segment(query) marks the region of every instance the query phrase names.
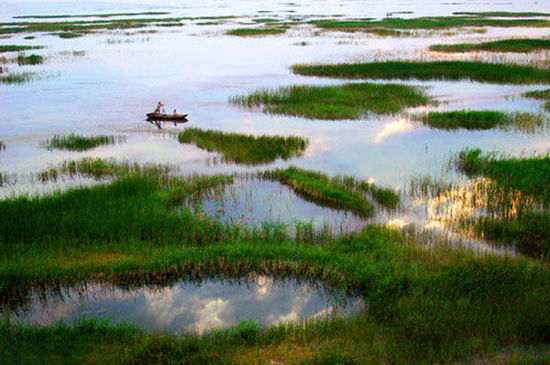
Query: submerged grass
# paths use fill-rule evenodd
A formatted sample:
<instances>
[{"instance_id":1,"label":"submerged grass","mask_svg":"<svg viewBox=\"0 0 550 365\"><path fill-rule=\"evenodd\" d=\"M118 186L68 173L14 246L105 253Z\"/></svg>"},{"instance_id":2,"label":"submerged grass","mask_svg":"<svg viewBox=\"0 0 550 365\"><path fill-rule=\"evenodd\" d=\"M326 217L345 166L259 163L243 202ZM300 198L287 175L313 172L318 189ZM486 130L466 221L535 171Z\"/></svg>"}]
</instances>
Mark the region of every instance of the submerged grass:
<instances>
[{"instance_id":1,"label":"submerged grass","mask_svg":"<svg viewBox=\"0 0 550 365\"><path fill-rule=\"evenodd\" d=\"M4 76L0 76L0 84L21 84L25 83L30 82L36 79L39 76L35 73L31 72L22 72L20 73L11 73L7 75Z\"/></svg>"},{"instance_id":2,"label":"submerged grass","mask_svg":"<svg viewBox=\"0 0 550 365\"><path fill-rule=\"evenodd\" d=\"M44 46L38 46L18 45L0 45L0 53L7 52L18 52L27 50L31 50L44 48Z\"/></svg>"},{"instance_id":3,"label":"submerged grass","mask_svg":"<svg viewBox=\"0 0 550 365\"><path fill-rule=\"evenodd\" d=\"M503 40L480 43L470 43L441 45L433 45L429 47L431 51L444 52L467 52L478 51L501 52L505 52L526 53L539 50L545 50L550 49L550 39L507 39Z\"/></svg>"},{"instance_id":4,"label":"submerged grass","mask_svg":"<svg viewBox=\"0 0 550 365\"><path fill-rule=\"evenodd\" d=\"M56 135L50 139L42 143L41 145L49 150L56 149L75 151L82 151L92 149L98 146L118 143L126 141L124 137L108 136L103 135L91 136L81 136L73 134L64 136Z\"/></svg>"},{"instance_id":5,"label":"submerged grass","mask_svg":"<svg viewBox=\"0 0 550 365\"><path fill-rule=\"evenodd\" d=\"M537 99L545 101L544 106L545 110L550 111L550 89L545 89L547 90L542 90L527 92L521 95L525 97Z\"/></svg>"},{"instance_id":6,"label":"submerged grass","mask_svg":"<svg viewBox=\"0 0 550 365\"><path fill-rule=\"evenodd\" d=\"M545 129L548 125L550 121L548 117L542 114L520 113L508 113L497 111L463 111L437 112L429 112L428 114L415 116L416 119L433 128L449 130L463 129L476 130L483 130L497 128L505 130L515 129L527 132L534 133Z\"/></svg>"},{"instance_id":7,"label":"submerged grass","mask_svg":"<svg viewBox=\"0 0 550 365\"><path fill-rule=\"evenodd\" d=\"M33 54L26 56L23 54L19 54L17 58L17 61L18 65L35 65L43 63L43 57L39 55Z\"/></svg>"},{"instance_id":8,"label":"submerged grass","mask_svg":"<svg viewBox=\"0 0 550 365\"><path fill-rule=\"evenodd\" d=\"M292 65L293 72L302 75L330 77L352 79L407 79L430 80L459 80L466 79L483 82L518 84L533 84L550 82L550 70L526 66L499 64L493 64L478 62L444 61L428 62L392 61L388 62L379 62L352 64L315 65Z\"/></svg>"},{"instance_id":9,"label":"submerged grass","mask_svg":"<svg viewBox=\"0 0 550 365\"><path fill-rule=\"evenodd\" d=\"M226 32L226 34L230 35L239 36L257 36L266 35L281 34L286 32L286 29L282 28L236 28L238 29L233 29Z\"/></svg>"},{"instance_id":10,"label":"submerged grass","mask_svg":"<svg viewBox=\"0 0 550 365\"><path fill-rule=\"evenodd\" d=\"M418 106L428 103L429 99L421 89L411 86L392 84L355 83L338 86L301 86L283 87L271 90L262 89L245 96L232 97L230 101L237 104L252 107L262 106L264 112L268 113L298 116L314 119L336 120L341 119L359 119L369 112L380 113L397 113L408 107Z\"/></svg>"},{"instance_id":11,"label":"submerged grass","mask_svg":"<svg viewBox=\"0 0 550 365\"><path fill-rule=\"evenodd\" d=\"M272 162L279 158L286 160L290 158L302 155L308 144L308 140L298 136L285 137L264 135L258 136L234 133L227 133L210 130L203 130L195 128L188 128L177 136L180 143L192 143L205 150L218 152L222 154L224 160L241 164L254 165Z\"/></svg>"},{"instance_id":12,"label":"submerged grass","mask_svg":"<svg viewBox=\"0 0 550 365\"><path fill-rule=\"evenodd\" d=\"M478 27L482 26L503 27L546 27L550 26L550 21L543 19L492 19L454 16L452 17L427 17L406 19L400 18L387 18L380 20L368 20L364 21L360 20L315 20L310 22L323 29L348 31L369 30L375 28L398 29L442 29L460 27Z\"/></svg>"}]
</instances>

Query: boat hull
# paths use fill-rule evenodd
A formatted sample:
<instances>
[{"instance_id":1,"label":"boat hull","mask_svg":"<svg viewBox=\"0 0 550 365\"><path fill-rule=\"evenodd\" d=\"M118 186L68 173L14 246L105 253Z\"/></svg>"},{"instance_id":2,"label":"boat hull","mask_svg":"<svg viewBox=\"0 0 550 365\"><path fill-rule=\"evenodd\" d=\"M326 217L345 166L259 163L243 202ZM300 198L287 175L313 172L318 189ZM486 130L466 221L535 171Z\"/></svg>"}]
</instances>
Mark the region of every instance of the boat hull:
<instances>
[{"instance_id":1,"label":"boat hull","mask_svg":"<svg viewBox=\"0 0 550 365\"><path fill-rule=\"evenodd\" d=\"M188 114L171 114L151 113L147 113L147 118L151 120L170 121L187 121L186 117L187 117Z\"/></svg>"}]
</instances>

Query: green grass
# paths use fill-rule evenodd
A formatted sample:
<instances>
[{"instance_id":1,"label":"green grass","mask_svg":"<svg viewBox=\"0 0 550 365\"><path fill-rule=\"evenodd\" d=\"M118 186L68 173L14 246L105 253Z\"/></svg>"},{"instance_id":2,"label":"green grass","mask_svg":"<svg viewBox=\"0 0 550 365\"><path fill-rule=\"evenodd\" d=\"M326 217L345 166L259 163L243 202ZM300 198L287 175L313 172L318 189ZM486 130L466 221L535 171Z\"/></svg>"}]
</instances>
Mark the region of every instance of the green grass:
<instances>
[{"instance_id":1,"label":"green grass","mask_svg":"<svg viewBox=\"0 0 550 365\"><path fill-rule=\"evenodd\" d=\"M508 113L497 111L463 111L439 112L430 112L426 114L414 117L432 128L450 130L462 129L475 130L483 130L497 128L508 130L514 129L534 133L545 129L548 125L550 121L546 116L541 114L519 113Z\"/></svg>"},{"instance_id":2,"label":"green grass","mask_svg":"<svg viewBox=\"0 0 550 365\"><path fill-rule=\"evenodd\" d=\"M305 117L311 119L335 120L340 119L358 119L364 117L368 112L379 113L397 113L408 107L412 107L428 103L429 99L421 89L405 85L387 84L354 83L337 86L294 86L268 90L262 89L245 96L231 97L230 102L249 107L262 107L263 111L267 113Z\"/></svg>"},{"instance_id":3,"label":"green grass","mask_svg":"<svg viewBox=\"0 0 550 365\"><path fill-rule=\"evenodd\" d=\"M39 55L33 54L26 56L23 54L19 54L17 58L17 61L18 65L35 65L43 63L43 57Z\"/></svg>"},{"instance_id":4,"label":"green grass","mask_svg":"<svg viewBox=\"0 0 550 365\"><path fill-rule=\"evenodd\" d=\"M103 145L114 144L118 142L122 142L126 139L122 137L100 135L94 136L81 136L73 134L64 136L56 135L50 139L42 143L42 146L49 150L56 149L75 151L85 151Z\"/></svg>"},{"instance_id":5,"label":"green grass","mask_svg":"<svg viewBox=\"0 0 550 365\"><path fill-rule=\"evenodd\" d=\"M0 53L7 52L18 52L27 50L40 49L45 47L43 46L38 46L18 45L0 45Z\"/></svg>"},{"instance_id":6,"label":"green grass","mask_svg":"<svg viewBox=\"0 0 550 365\"><path fill-rule=\"evenodd\" d=\"M280 19L272 18L253 18L252 21L256 23L275 23L280 22Z\"/></svg>"},{"instance_id":7,"label":"green grass","mask_svg":"<svg viewBox=\"0 0 550 365\"><path fill-rule=\"evenodd\" d=\"M374 28L399 29L443 29L459 27L479 27L483 26L502 27L546 27L550 26L550 21L542 19L484 19L468 17L427 17L406 19L398 18L388 18L381 20L366 21L356 20L315 20L310 22L321 28L329 30L357 31L362 30L368 30Z\"/></svg>"},{"instance_id":8,"label":"green grass","mask_svg":"<svg viewBox=\"0 0 550 365\"><path fill-rule=\"evenodd\" d=\"M474 232L491 241L501 244L513 245L521 252L527 255L550 259L550 215L548 211L550 204L550 156L534 158L497 158L494 154L482 155L482 151L478 149L465 149L460 152L455 162L458 169L470 177L481 176L489 178L496 186L489 197L491 204L501 206L497 213L482 217L474 217L462 220L461 225L468 229L473 228Z\"/></svg>"},{"instance_id":9,"label":"green grass","mask_svg":"<svg viewBox=\"0 0 550 365\"><path fill-rule=\"evenodd\" d=\"M0 76L0 84L21 84L30 82L36 79L37 77L36 73L30 72L23 72L19 73L11 73L9 74L4 76Z\"/></svg>"},{"instance_id":10,"label":"green grass","mask_svg":"<svg viewBox=\"0 0 550 365\"><path fill-rule=\"evenodd\" d=\"M501 11L499 12L454 12L453 15L465 15L483 17L527 17L546 16L550 16L550 13L532 12L507 12Z\"/></svg>"},{"instance_id":11,"label":"green grass","mask_svg":"<svg viewBox=\"0 0 550 365\"><path fill-rule=\"evenodd\" d=\"M61 33L56 33L57 36L63 39L69 39L82 37L84 34L85 33L75 32L59 32Z\"/></svg>"},{"instance_id":12,"label":"green grass","mask_svg":"<svg viewBox=\"0 0 550 365\"><path fill-rule=\"evenodd\" d=\"M281 34L286 32L286 29L278 28L236 28L238 29L233 29L226 32L226 34L230 35L239 36L257 36L266 35Z\"/></svg>"},{"instance_id":13,"label":"green grass","mask_svg":"<svg viewBox=\"0 0 550 365\"><path fill-rule=\"evenodd\" d=\"M550 89L545 89L547 90L542 90L527 92L522 94L524 97L537 99L545 101L544 106L545 110L550 111Z\"/></svg>"},{"instance_id":14,"label":"green grass","mask_svg":"<svg viewBox=\"0 0 550 365\"><path fill-rule=\"evenodd\" d=\"M480 43L468 43L444 45L431 45L429 50L441 52L467 52L478 51L501 52L505 52L526 53L534 51L550 49L550 39L508 39L504 40Z\"/></svg>"},{"instance_id":15,"label":"green grass","mask_svg":"<svg viewBox=\"0 0 550 365\"><path fill-rule=\"evenodd\" d=\"M517 84L533 84L550 82L550 70L526 66L499 64L493 64L478 62L444 61L428 62L391 61L387 62L380 62L349 64L317 65L292 65L293 72L302 75L355 79L407 79L430 80L449 80L453 81L465 79L482 82Z\"/></svg>"},{"instance_id":16,"label":"green grass","mask_svg":"<svg viewBox=\"0 0 550 365\"><path fill-rule=\"evenodd\" d=\"M158 12L145 12L123 13L116 13L94 14L87 14L65 15L30 15L14 16L13 19L40 19L61 18L78 18L95 17L104 18L111 17L128 16L151 15L164 15L171 14L168 12Z\"/></svg>"},{"instance_id":17,"label":"green grass","mask_svg":"<svg viewBox=\"0 0 550 365\"><path fill-rule=\"evenodd\" d=\"M279 158L286 160L290 158L302 155L308 145L308 141L302 137L296 136L284 137L263 135L257 136L234 133L227 133L210 130L203 130L195 128L188 128L177 136L180 143L193 143L199 148L220 153L225 161L241 164L253 165L269 163L274 161Z\"/></svg>"}]
</instances>

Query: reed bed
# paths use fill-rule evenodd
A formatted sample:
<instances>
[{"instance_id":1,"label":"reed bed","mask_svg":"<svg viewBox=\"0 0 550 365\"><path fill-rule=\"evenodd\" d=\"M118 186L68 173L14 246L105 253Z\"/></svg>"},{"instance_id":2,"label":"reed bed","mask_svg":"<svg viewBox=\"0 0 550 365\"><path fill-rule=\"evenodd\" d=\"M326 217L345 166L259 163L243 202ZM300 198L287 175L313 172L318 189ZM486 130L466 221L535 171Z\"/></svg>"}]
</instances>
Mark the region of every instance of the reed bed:
<instances>
[{"instance_id":1,"label":"reed bed","mask_svg":"<svg viewBox=\"0 0 550 365\"><path fill-rule=\"evenodd\" d=\"M286 29L282 28L236 28L238 29L233 29L226 32L227 35L240 36L258 36L269 35L282 34L286 32Z\"/></svg>"},{"instance_id":2,"label":"reed bed","mask_svg":"<svg viewBox=\"0 0 550 365\"><path fill-rule=\"evenodd\" d=\"M431 101L422 89L405 85L387 84L355 83L336 86L301 86L281 87L277 89L264 89L258 90L248 95L234 97L229 100L233 103L249 107L262 107L263 111L267 113L297 116L313 119L335 120L342 119L358 119L363 117L369 112L386 114L397 113L408 107L423 105Z\"/></svg>"},{"instance_id":3,"label":"reed bed","mask_svg":"<svg viewBox=\"0 0 550 365\"><path fill-rule=\"evenodd\" d=\"M470 52L475 51L498 52L504 52L525 53L542 50L546 50L550 49L550 39L507 39L497 41L478 43L469 43L440 45L433 45L429 47L430 50L440 52Z\"/></svg>"},{"instance_id":4,"label":"reed bed","mask_svg":"<svg viewBox=\"0 0 550 365\"><path fill-rule=\"evenodd\" d=\"M298 136L292 136L286 137L262 135L258 136L234 133L228 133L211 130L203 130L195 128L188 128L177 136L180 143L194 143L197 147L210 151L215 151L222 154L224 160L240 164L253 165L263 164L272 162L279 158L285 160L302 155L307 147L308 140Z\"/></svg>"},{"instance_id":5,"label":"reed bed","mask_svg":"<svg viewBox=\"0 0 550 365\"><path fill-rule=\"evenodd\" d=\"M439 112L430 112L426 114L414 116L415 119L419 120L424 124L436 129L453 130L461 129L476 130L483 130L497 128L505 130L519 130L524 132L533 133L539 132L545 130L550 123L550 119L545 114L517 113L508 113L497 111L463 111Z\"/></svg>"},{"instance_id":6,"label":"reed bed","mask_svg":"<svg viewBox=\"0 0 550 365\"><path fill-rule=\"evenodd\" d=\"M42 147L46 148L50 150L56 149L74 151L83 151L92 149L100 146L112 144L121 143L125 141L125 137L121 136L108 136L104 135L90 136L83 136L72 134L64 136L56 135L48 140L41 143Z\"/></svg>"},{"instance_id":7,"label":"reed bed","mask_svg":"<svg viewBox=\"0 0 550 365\"><path fill-rule=\"evenodd\" d=\"M493 64L480 62L443 61L429 62L395 61L377 62L350 64L316 65L292 65L293 72L301 75L353 79L407 79L430 80L449 80L453 81L465 79L475 81L508 84L534 84L550 82L550 70L527 66L500 64Z\"/></svg>"},{"instance_id":8,"label":"reed bed","mask_svg":"<svg viewBox=\"0 0 550 365\"><path fill-rule=\"evenodd\" d=\"M19 66L24 65L37 65L43 63L43 57L39 55L33 54L26 56L23 54L19 54L17 58L17 62Z\"/></svg>"},{"instance_id":9,"label":"reed bed","mask_svg":"<svg viewBox=\"0 0 550 365\"><path fill-rule=\"evenodd\" d=\"M37 74L33 72L21 72L19 73L11 73L7 75L4 76L0 76L0 84L22 84L30 82L38 78Z\"/></svg>"},{"instance_id":10,"label":"reed bed","mask_svg":"<svg viewBox=\"0 0 550 365\"><path fill-rule=\"evenodd\" d=\"M9 52L18 52L28 50L32 50L44 48L44 46L39 46L19 45L0 45L0 53Z\"/></svg>"},{"instance_id":11,"label":"reed bed","mask_svg":"<svg viewBox=\"0 0 550 365\"><path fill-rule=\"evenodd\" d=\"M521 95L525 97L537 99L545 101L544 105L544 109L548 111L550 111L550 89L545 89L547 90L542 90L527 92Z\"/></svg>"},{"instance_id":12,"label":"reed bed","mask_svg":"<svg viewBox=\"0 0 550 365\"><path fill-rule=\"evenodd\" d=\"M454 12L453 15L464 15L480 17L529 17L546 16L550 16L550 13L534 12L511 12L499 11L497 12Z\"/></svg>"}]
</instances>

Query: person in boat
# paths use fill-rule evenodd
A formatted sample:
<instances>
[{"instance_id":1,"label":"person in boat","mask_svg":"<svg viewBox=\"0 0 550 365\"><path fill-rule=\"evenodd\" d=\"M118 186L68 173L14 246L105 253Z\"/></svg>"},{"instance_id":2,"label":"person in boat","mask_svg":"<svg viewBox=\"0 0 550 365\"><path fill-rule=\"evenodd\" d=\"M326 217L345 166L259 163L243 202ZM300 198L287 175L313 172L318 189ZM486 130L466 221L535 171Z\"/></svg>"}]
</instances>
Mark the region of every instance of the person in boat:
<instances>
[{"instance_id":1,"label":"person in boat","mask_svg":"<svg viewBox=\"0 0 550 365\"><path fill-rule=\"evenodd\" d=\"M175 117L177 114L177 113L176 109L174 109L173 114Z\"/></svg>"},{"instance_id":2,"label":"person in boat","mask_svg":"<svg viewBox=\"0 0 550 365\"><path fill-rule=\"evenodd\" d=\"M164 110L164 103L163 105L161 101L159 101L155 110L154 113L161 113L161 110Z\"/></svg>"}]
</instances>

